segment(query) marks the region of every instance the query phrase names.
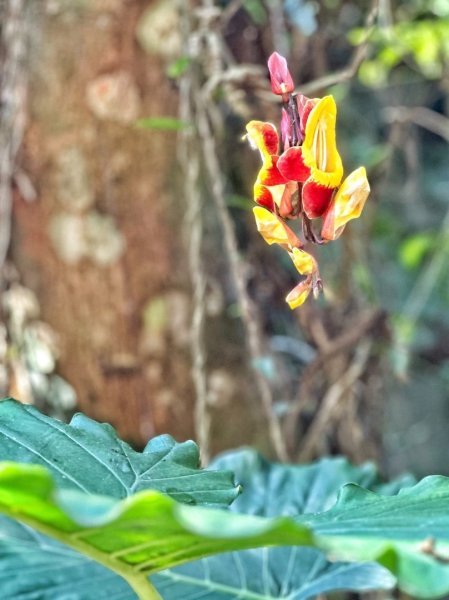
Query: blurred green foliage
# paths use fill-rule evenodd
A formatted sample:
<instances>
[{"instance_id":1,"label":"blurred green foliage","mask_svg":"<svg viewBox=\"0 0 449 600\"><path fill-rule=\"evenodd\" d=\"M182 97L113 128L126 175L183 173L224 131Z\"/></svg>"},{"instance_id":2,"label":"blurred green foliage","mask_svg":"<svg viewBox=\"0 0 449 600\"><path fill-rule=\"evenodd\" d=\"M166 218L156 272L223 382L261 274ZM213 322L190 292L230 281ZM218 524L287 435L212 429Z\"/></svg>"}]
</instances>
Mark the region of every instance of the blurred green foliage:
<instances>
[{"instance_id":1,"label":"blurred green foliage","mask_svg":"<svg viewBox=\"0 0 449 600\"><path fill-rule=\"evenodd\" d=\"M368 244L362 260L367 267L361 271L359 263L354 265L352 275L362 293L367 293L367 278L371 278L377 301L389 315L391 328L390 368L401 379L386 381L388 402L385 426L385 441L391 469L416 466L415 457L420 454L418 469L424 471L439 469L447 472L447 445L440 436L441 424L448 421L449 399L443 383L449 364L449 346L446 341L448 330L449 246L445 243L448 233L448 192L449 154L444 132L438 135L438 125L432 133L421 118L410 119L407 110L422 107L427 111L426 115L440 123L447 117L449 85L449 0L417 1L381 4L379 16L373 30L368 33L364 27L353 28L347 38L355 46L369 35L368 57L360 67L358 80L351 83L345 103L340 104L340 135L351 156L367 165L373 189L367 214L360 224ZM395 118L391 118L391 108L396 109Z\"/></svg>"},{"instance_id":2,"label":"blurred green foliage","mask_svg":"<svg viewBox=\"0 0 449 600\"><path fill-rule=\"evenodd\" d=\"M179 131L188 128L191 124L173 117L165 116L160 117L150 118L143 118L139 119L135 122L135 126L139 128L166 131Z\"/></svg>"},{"instance_id":3,"label":"blurred green foliage","mask_svg":"<svg viewBox=\"0 0 449 600\"><path fill-rule=\"evenodd\" d=\"M326 247L319 250L322 275L331 297L340 301L350 292L358 302L382 306L388 316L390 339L386 339L389 373L383 383L388 401L385 424L385 441L389 468L396 471L414 467L414 460L419 454L418 469L421 473L432 471L448 472L449 449L442 432L449 419L448 375L449 371L449 246L446 242L449 235L449 157L447 136L449 111L449 0L416 0L380 1L373 25L367 26L366 18L374 3L368 1L328 0L318 3L307 0L253 0L244 4L257 27L262 22L253 9L265 11L266 27L270 26L270 7L282 5L286 22L287 45L290 49L289 61L296 81L303 82L344 69L350 64L357 46L367 43L367 54L355 77L318 93L333 93L338 105L337 140L347 173L361 164L366 166L372 190L363 217L356 223L349 224L344 238L331 253ZM296 318L270 311L271 325L279 332L289 331ZM306 11L313 15L317 26L306 34L297 23ZM412 117L410 111L416 108L422 110ZM295 335L301 338L301 329L297 327ZM329 298L322 306L331 305ZM267 45L266 55L273 49Z\"/></svg>"}]
</instances>

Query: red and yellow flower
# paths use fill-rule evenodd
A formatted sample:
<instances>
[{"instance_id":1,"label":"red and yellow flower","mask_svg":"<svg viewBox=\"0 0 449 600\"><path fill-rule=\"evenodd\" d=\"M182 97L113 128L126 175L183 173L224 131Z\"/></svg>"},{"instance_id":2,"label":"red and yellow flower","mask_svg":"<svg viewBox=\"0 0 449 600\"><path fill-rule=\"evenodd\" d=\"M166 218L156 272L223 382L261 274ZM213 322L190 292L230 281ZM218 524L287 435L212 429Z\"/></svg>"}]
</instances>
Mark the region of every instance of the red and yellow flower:
<instances>
[{"instance_id":1,"label":"red and yellow flower","mask_svg":"<svg viewBox=\"0 0 449 600\"><path fill-rule=\"evenodd\" d=\"M310 99L301 94L294 94L294 85L285 58L274 52L268 62L273 92L282 97L283 104L281 126L282 150L276 127L271 123L251 120L246 126L248 138L253 147L260 151L262 162L254 187L254 200L259 205L254 211L258 230L268 244L277 244L287 250L298 272L306 277L288 295L286 300L291 308L301 306L312 290L316 295L322 287L317 264L314 258L303 249L303 244L293 230L284 223L284 219L301 219L303 231L306 241L323 243L337 239L349 221L360 216L370 190L365 170L362 166L353 172L343 181L343 166L336 142L336 120L337 110L334 98L330 95L319 99ZM313 232L312 220L322 217L321 240Z\"/></svg>"},{"instance_id":2,"label":"red and yellow flower","mask_svg":"<svg viewBox=\"0 0 449 600\"><path fill-rule=\"evenodd\" d=\"M342 162L336 146L336 105L332 96L326 96L317 102L307 116L305 127L304 139L301 146L293 146L287 149L280 157L278 161L278 170L286 179L302 183L302 207L309 220L322 216L328 207L334 191L341 182L343 174Z\"/></svg>"}]
</instances>

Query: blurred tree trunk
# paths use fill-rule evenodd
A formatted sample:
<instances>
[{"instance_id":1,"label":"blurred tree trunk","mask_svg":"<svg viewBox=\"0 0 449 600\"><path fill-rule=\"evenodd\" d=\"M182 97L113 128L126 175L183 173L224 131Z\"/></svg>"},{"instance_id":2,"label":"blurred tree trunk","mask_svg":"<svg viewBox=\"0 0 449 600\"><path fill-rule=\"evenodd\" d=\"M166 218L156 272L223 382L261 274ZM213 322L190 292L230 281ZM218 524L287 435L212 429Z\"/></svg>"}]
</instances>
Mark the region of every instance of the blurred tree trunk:
<instances>
[{"instance_id":1,"label":"blurred tree trunk","mask_svg":"<svg viewBox=\"0 0 449 600\"><path fill-rule=\"evenodd\" d=\"M25 283L38 294L43 318L53 327L62 340L60 372L76 389L79 408L94 418L117 425L122 436L140 443L156 431L169 430L181 438L192 436L190 366L188 350L189 305L180 260L181 197L172 202L166 188L174 169L175 139L170 132L139 130L132 125L137 117L173 115L176 111L176 99L164 72L165 68L160 57L147 55L136 42L136 28L144 10L153 3L136 0L51 0L39 3L30 68L29 115L21 162L36 190L36 201L29 202L16 190L11 256Z\"/></svg>"}]
</instances>

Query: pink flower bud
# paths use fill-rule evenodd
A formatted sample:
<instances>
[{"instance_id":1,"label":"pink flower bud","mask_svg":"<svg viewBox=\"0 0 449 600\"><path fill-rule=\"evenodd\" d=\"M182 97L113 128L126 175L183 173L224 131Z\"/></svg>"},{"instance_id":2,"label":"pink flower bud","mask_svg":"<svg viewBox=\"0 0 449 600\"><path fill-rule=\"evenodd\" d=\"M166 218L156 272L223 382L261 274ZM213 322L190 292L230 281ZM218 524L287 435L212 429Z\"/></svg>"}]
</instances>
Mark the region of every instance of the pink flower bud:
<instances>
[{"instance_id":1,"label":"pink flower bud","mask_svg":"<svg viewBox=\"0 0 449 600\"><path fill-rule=\"evenodd\" d=\"M272 90L274 94L285 96L294 91L294 84L290 73L288 69L287 62L285 58L276 52L275 52L268 58L268 67L270 74Z\"/></svg>"}]
</instances>

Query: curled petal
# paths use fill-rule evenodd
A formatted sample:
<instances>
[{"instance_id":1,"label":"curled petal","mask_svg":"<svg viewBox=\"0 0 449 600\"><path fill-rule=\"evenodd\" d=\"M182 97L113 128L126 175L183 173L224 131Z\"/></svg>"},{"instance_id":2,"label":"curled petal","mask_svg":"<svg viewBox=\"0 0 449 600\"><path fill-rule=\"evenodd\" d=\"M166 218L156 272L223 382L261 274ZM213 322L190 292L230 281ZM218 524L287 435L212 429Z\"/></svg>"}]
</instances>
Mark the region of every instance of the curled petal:
<instances>
[{"instance_id":1,"label":"curled petal","mask_svg":"<svg viewBox=\"0 0 449 600\"><path fill-rule=\"evenodd\" d=\"M311 175L311 168L305 164L303 155L302 148L298 146L293 146L285 151L279 158L277 163L277 167L283 176L289 180L303 182Z\"/></svg>"},{"instance_id":2,"label":"curled petal","mask_svg":"<svg viewBox=\"0 0 449 600\"><path fill-rule=\"evenodd\" d=\"M334 188L340 184L343 174L342 162L336 146L336 105L332 96L326 96L317 103L309 113L305 129L305 136L302 148L302 157L305 164L311 171L311 179L323 186Z\"/></svg>"},{"instance_id":3,"label":"curled petal","mask_svg":"<svg viewBox=\"0 0 449 600\"><path fill-rule=\"evenodd\" d=\"M256 121L254 120L249 122L246 126L248 140L253 148L260 150L263 159L268 156L273 155L278 153L279 143L279 139L277 131L274 125L268 122Z\"/></svg>"},{"instance_id":4,"label":"curled petal","mask_svg":"<svg viewBox=\"0 0 449 600\"><path fill-rule=\"evenodd\" d=\"M315 260L313 256L301 249L294 247L289 254L296 268L301 275L310 275L318 271L317 265Z\"/></svg>"},{"instance_id":5,"label":"curled petal","mask_svg":"<svg viewBox=\"0 0 449 600\"><path fill-rule=\"evenodd\" d=\"M354 171L345 179L328 208L323 218L322 237L327 240L335 240L341 235L347 222L360 216L370 191L370 187L366 175L366 171L364 167L360 167Z\"/></svg>"},{"instance_id":6,"label":"curled petal","mask_svg":"<svg viewBox=\"0 0 449 600\"><path fill-rule=\"evenodd\" d=\"M271 245L274 244L278 244L288 249L292 248L297 250L296 246L300 246L301 243L294 232L287 226L274 214L262 207L255 207L253 210L256 222L257 229L267 243Z\"/></svg>"},{"instance_id":7,"label":"curled petal","mask_svg":"<svg viewBox=\"0 0 449 600\"><path fill-rule=\"evenodd\" d=\"M271 54L268 60L268 67L270 75L272 90L274 94L283 95L290 93L294 91L294 84L290 73L288 69L287 62L285 58L276 52Z\"/></svg>"},{"instance_id":8,"label":"curled petal","mask_svg":"<svg viewBox=\"0 0 449 600\"><path fill-rule=\"evenodd\" d=\"M328 208L331 201L334 189L323 186L316 183L310 178L304 183L302 190L302 206L305 213L309 219L319 218Z\"/></svg>"},{"instance_id":9,"label":"curled petal","mask_svg":"<svg viewBox=\"0 0 449 600\"><path fill-rule=\"evenodd\" d=\"M307 279L301 282L294 288L290 292L285 299L289 306L292 310L302 305L305 301L309 295L312 290L312 278L308 277Z\"/></svg>"},{"instance_id":10,"label":"curled petal","mask_svg":"<svg viewBox=\"0 0 449 600\"><path fill-rule=\"evenodd\" d=\"M283 218L292 218L296 216L298 212L297 207L298 202L297 193L295 197L294 195L298 188L298 183L289 181L285 186L283 193L279 203L279 215Z\"/></svg>"},{"instance_id":11,"label":"curled petal","mask_svg":"<svg viewBox=\"0 0 449 600\"><path fill-rule=\"evenodd\" d=\"M297 94L296 99L297 106L300 119L300 132L303 140L305 135L305 129L310 112L319 101L319 99L311 99L301 94Z\"/></svg>"},{"instance_id":12,"label":"curled petal","mask_svg":"<svg viewBox=\"0 0 449 600\"><path fill-rule=\"evenodd\" d=\"M275 204L273 196L270 190L264 185L260 184L257 181L254 187L254 201L261 206L266 208L269 211L273 212L275 208Z\"/></svg>"},{"instance_id":13,"label":"curled petal","mask_svg":"<svg viewBox=\"0 0 449 600\"><path fill-rule=\"evenodd\" d=\"M280 207L285 194L286 186L285 184L280 184L282 185L278 185L267 187L267 189L270 193L274 203L278 208Z\"/></svg>"}]
</instances>

